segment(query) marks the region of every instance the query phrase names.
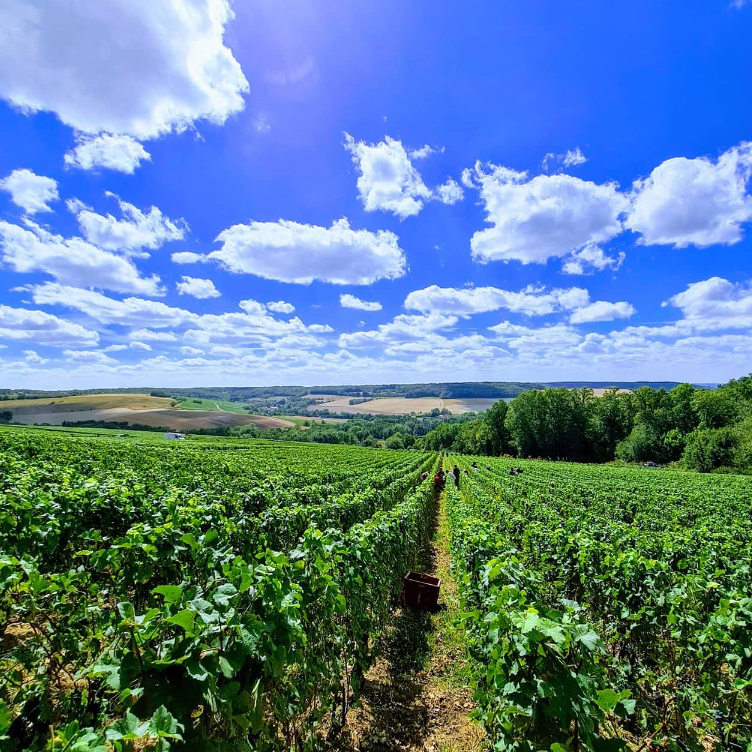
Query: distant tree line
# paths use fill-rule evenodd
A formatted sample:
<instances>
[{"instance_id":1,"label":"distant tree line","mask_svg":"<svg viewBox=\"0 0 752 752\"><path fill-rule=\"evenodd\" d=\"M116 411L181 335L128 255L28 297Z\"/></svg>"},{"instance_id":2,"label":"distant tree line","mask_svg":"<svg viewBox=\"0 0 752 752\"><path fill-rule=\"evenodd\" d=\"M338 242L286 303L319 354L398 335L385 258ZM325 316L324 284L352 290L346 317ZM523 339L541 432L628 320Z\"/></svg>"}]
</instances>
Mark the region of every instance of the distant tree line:
<instances>
[{"instance_id":1,"label":"distant tree line","mask_svg":"<svg viewBox=\"0 0 752 752\"><path fill-rule=\"evenodd\" d=\"M460 424L446 423L438 426L416 444L422 448L476 454L498 455L507 453L526 458L542 458L592 462L619 460L630 462L680 463L686 468L707 472L720 468L742 471L752 470L752 375L728 383L716 389L699 389L685 382L669 391L644 387L625 394L614 387L598 398L591 389L550 388L525 392L508 403L498 402L479 419Z\"/></svg>"}]
</instances>

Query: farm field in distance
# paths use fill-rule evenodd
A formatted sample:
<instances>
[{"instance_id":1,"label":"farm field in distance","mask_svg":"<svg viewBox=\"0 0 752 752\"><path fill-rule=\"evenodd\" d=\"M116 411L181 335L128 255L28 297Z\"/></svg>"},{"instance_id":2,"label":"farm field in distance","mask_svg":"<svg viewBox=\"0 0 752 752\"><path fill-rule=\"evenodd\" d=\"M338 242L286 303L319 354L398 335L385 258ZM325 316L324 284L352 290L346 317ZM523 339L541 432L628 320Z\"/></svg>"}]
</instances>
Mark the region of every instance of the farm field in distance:
<instances>
[{"instance_id":1,"label":"farm field in distance","mask_svg":"<svg viewBox=\"0 0 752 752\"><path fill-rule=\"evenodd\" d=\"M428 413L435 409L441 410L446 409L453 414L461 414L469 412L482 411L488 409L498 400L494 398L488 399L481 398L449 399L434 397L405 398L397 397L375 398L354 404L350 404L351 397L321 394L316 394L309 396L316 401L308 406L308 410L315 411L326 410L336 413L340 413L384 415L398 415L414 413Z\"/></svg>"},{"instance_id":2,"label":"farm field in distance","mask_svg":"<svg viewBox=\"0 0 752 752\"><path fill-rule=\"evenodd\" d=\"M181 401L167 397L157 397L144 394L117 393L68 396L64 397L16 400L5 400L0 403L2 410L10 411L14 422L30 425L41 424L60 425L73 422L96 421L137 424L183 431L229 426L252 425L262 428L293 428L295 423L278 417L253 415L244 410L242 404L215 400L189 400Z\"/></svg>"},{"instance_id":3,"label":"farm field in distance","mask_svg":"<svg viewBox=\"0 0 752 752\"><path fill-rule=\"evenodd\" d=\"M128 439L45 429L0 427L0 617L3 627L0 661L0 734L10 750L128 750L154 747L165 738L173 749L289 750L292 732L295 749L336 747L332 723L341 724L362 695L373 725L366 734L380 734L375 703L385 679L375 671L381 645L398 619L402 576L417 565L426 546L443 547L454 565L443 588L456 588L462 606L452 626L456 661L466 652L474 698L461 712L475 711L489 744L505 750L638 750L645 746L674 751L747 748L752 741L752 667L749 625L752 614L752 477L579 464L213 437L182 443L150 440L153 434L130 433ZM440 465L461 467L460 484L436 496L432 477ZM444 692L418 684L416 701L431 706ZM440 615L410 622L414 629L445 629ZM446 524L446 539L434 539L436 519ZM392 748L422 749L417 740L397 743Z\"/></svg>"}]
</instances>

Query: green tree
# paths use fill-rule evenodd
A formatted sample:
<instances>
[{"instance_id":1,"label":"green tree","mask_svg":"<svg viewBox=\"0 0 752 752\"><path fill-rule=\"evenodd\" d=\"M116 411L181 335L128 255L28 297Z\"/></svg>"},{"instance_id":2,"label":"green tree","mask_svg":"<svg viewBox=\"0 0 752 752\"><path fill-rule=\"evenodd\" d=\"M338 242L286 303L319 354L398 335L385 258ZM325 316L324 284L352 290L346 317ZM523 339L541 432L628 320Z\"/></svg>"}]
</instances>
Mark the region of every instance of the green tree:
<instances>
[{"instance_id":1,"label":"green tree","mask_svg":"<svg viewBox=\"0 0 752 752\"><path fill-rule=\"evenodd\" d=\"M485 414L483 420L485 424L487 431L489 443L489 454L497 456L508 452L510 447L510 435L505 423L509 407L507 403L503 400L498 400Z\"/></svg>"},{"instance_id":2,"label":"green tree","mask_svg":"<svg viewBox=\"0 0 752 752\"><path fill-rule=\"evenodd\" d=\"M690 383L683 383L678 386L669 392L669 397L672 407L672 423L674 428L684 434L690 433L697 428L698 422L697 412L694 406L694 398L697 391Z\"/></svg>"},{"instance_id":3,"label":"green tree","mask_svg":"<svg viewBox=\"0 0 752 752\"><path fill-rule=\"evenodd\" d=\"M736 443L736 437L733 431L727 427L718 429L699 429L690 434L687 438L686 447L682 456L682 463L686 468L696 470L700 472L709 472L716 468L732 464L733 458L733 453Z\"/></svg>"},{"instance_id":4,"label":"green tree","mask_svg":"<svg viewBox=\"0 0 752 752\"><path fill-rule=\"evenodd\" d=\"M693 406L699 419L699 427L711 429L724 427L729 425L739 418L738 408L732 392L723 388L713 390L698 390L693 399Z\"/></svg>"},{"instance_id":5,"label":"green tree","mask_svg":"<svg viewBox=\"0 0 752 752\"><path fill-rule=\"evenodd\" d=\"M665 459L660 434L653 426L645 422L640 422L633 428L628 437L617 445L615 455L617 459L627 462L641 462L650 461L661 462Z\"/></svg>"},{"instance_id":6,"label":"green tree","mask_svg":"<svg viewBox=\"0 0 752 752\"><path fill-rule=\"evenodd\" d=\"M588 418L587 436L590 456L599 461L608 461L614 458L617 445L628 436L632 428L632 420L631 399L629 393L620 393L617 387L606 391L602 397L595 399L591 402Z\"/></svg>"},{"instance_id":7,"label":"green tree","mask_svg":"<svg viewBox=\"0 0 752 752\"><path fill-rule=\"evenodd\" d=\"M404 435L398 432L386 439L385 444L386 448L391 449L400 450L405 449L405 439Z\"/></svg>"}]
</instances>

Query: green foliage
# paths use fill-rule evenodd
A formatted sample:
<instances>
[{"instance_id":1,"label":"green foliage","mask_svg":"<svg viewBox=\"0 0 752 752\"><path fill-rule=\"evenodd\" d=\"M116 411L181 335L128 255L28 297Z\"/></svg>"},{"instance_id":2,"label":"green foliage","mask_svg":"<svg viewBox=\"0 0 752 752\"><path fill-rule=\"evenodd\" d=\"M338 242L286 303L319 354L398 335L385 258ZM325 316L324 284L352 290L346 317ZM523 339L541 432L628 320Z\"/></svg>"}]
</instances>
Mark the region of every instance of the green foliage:
<instances>
[{"instance_id":1,"label":"green foliage","mask_svg":"<svg viewBox=\"0 0 752 752\"><path fill-rule=\"evenodd\" d=\"M616 459L631 463L652 462L665 463L678 461L683 456L689 436L698 429L733 428L733 441L725 443L730 455L700 462L693 454L700 446L689 449L693 459L685 463L685 467L718 466L718 462L737 471L752 471L752 377L745 377L714 390L697 389L690 384L679 384L670 392L643 386L630 394L611 387L599 398L589 389L550 388L524 392L509 403L498 402L480 418L459 428L439 427L427 435L423 444L431 449L497 456L509 452L521 457L554 458L579 461L607 462Z\"/></svg>"},{"instance_id":2,"label":"green foliage","mask_svg":"<svg viewBox=\"0 0 752 752\"><path fill-rule=\"evenodd\" d=\"M752 480L739 476L704 476L687 473L493 459L488 470L464 475L460 490L447 486L453 566L458 572L476 670L477 716L487 729L494 750L525 751L586 749L591 752L655 746L674 752L751 748L752 742L752 597L752 518L749 507ZM449 461L468 468L471 458L450 456ZM511 466L522 466L522 475L508 475Z\"/></svg>"},{"instance_id":3,"label":"green foliage","mask_svg":"<svg viewBox=\"0 0 752 752\"><path fill-rule=\"evenodd\" d=\"M736 443L736 437L732 429L726 428L711 429L707 428L701 428L688 435L686 442L686 446L682 455L682 465L688 469L706 473L720 467L729 465L732 460L733 453Z\"/></svg>"},{"instance_id":4,"label":"green foliage","mask_svg":"<svg viewBox=\"0 0 752 752\"><path fill-rule=\"evenodd\" d=\"M728 426L738 418L738 406L733 394L726 390L706 390L697 392L693 399L693 407L699 419L699 427L713 429Z\"/></svg>"},{"instance_id":5,"label":"green foliage","mask_svg":"<svg viewBox=\"0 0 752 752\"><path fill-rule=\"evenodd\" d=\"M419 481L422 471L433 472L437 459L432 455L272 442L219 441L193 445L122 443L107 438L75 439L29 430L0 431L0 618L14 636L0 655L0 731L15 748L39 752L53 749L128 752L137 749L312 750L320 727L340 724L349 703L356 699L382 630L426 532L433 496L432 483Z\"/></svg>"}]
</instances>

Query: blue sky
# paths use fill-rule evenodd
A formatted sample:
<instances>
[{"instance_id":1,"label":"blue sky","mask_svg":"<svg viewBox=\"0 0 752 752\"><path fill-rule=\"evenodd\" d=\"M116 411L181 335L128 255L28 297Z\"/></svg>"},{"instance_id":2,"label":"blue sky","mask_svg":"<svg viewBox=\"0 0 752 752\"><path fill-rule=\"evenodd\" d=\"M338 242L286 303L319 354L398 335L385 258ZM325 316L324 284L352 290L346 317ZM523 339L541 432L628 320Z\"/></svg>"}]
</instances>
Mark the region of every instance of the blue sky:
<instances>
[{"instance_id":1,"label":"blue sky","mask_svg":"<svg viewBox=\"0 0 752 752\"><path fill-rule=\"evenodd\" d=\"M468 380L684 380L713 383L749 373L752 353L752 109L751 2L580 2L350 3L283 0L229 4L222 0L117 0L111 3L7 0L0 9L0 359L2 386L39 388L352 383Z\"/></svg>"}]
</instances>

